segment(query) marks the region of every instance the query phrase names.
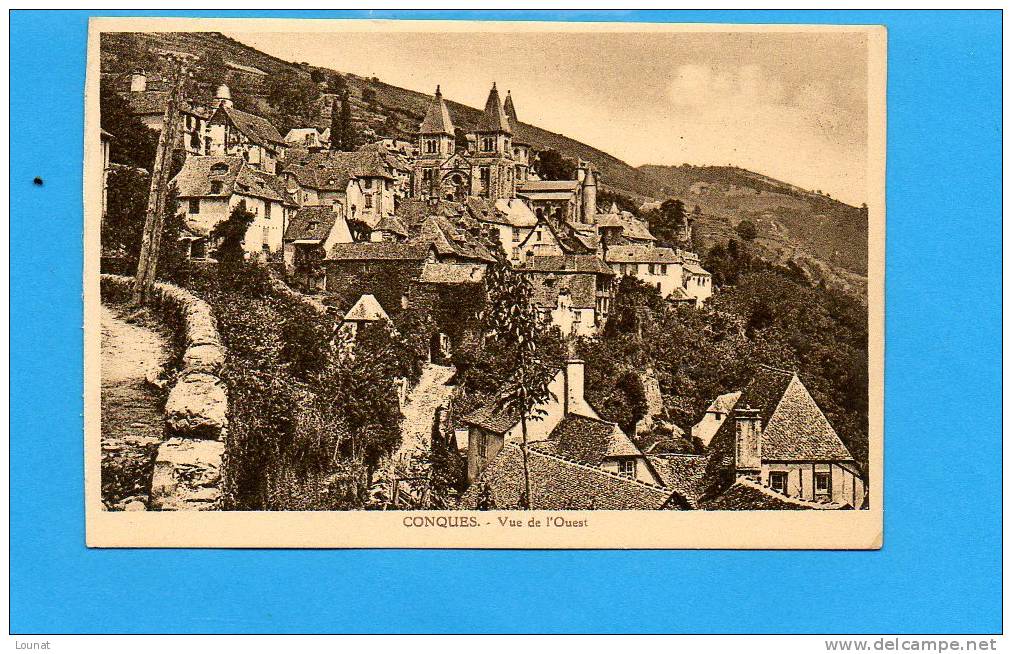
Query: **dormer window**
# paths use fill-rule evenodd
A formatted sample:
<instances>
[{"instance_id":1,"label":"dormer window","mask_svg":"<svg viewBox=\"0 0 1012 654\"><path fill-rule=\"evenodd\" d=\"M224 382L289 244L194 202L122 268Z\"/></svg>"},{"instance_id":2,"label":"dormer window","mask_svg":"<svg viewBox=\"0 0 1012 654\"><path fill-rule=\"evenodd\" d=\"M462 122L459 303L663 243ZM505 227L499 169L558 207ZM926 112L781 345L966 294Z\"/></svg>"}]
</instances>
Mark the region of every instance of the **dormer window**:
<instances>
[{"instance_id":1,"label":"dormer window","mask_svg":"<svg viewBox=\"0 0 1012 654\"><path fill-rule=\"evenodd\" d=\"M495 151L495 137L483 137L481 142L482 146L482 150L486 152L490 152Z\"/></svg>"},{"instance_id":2,"label":"dormer window","mask_svg":"<svg viewBox=\"0 0 1012 654\"><path fill-rule=\"evenodd\" d=\"M221 194L223 189L223 185L222 181L218 180L212 180L210 183L210 190L211 194Z\"/></svg>"},{"instance_id":3,"label":"dormer window","mask_svg":"<svg viewBox=\"0 0 1012 654\"><path fill-rule=\"evenodd\" d=\"M210 168L210 174L215 175L223 175L228 173L229 166L225 163L214 163Z\"/></svg>"},{"instance_id":4,"label":"dormer window","mask_svg":"<svg viewBox=\"0 0 1012 654\"><path fill-rule=\"evenodd\" d=\"M635 472L636 464L635 460L624 460L619 462L619 470L622 475L631 477L635 477Z\"/></svg>"}]
</instances>

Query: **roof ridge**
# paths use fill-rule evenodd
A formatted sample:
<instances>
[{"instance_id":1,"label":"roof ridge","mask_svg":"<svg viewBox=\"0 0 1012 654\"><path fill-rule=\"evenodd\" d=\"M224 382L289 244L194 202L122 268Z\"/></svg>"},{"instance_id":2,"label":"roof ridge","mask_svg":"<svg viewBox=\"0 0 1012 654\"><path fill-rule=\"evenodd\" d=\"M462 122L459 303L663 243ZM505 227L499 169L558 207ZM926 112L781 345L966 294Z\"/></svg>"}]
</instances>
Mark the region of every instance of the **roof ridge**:
<instances>
[{"instance_id":1,"label":"roof ridge","mask_svg":"<svg viewBox=\"0 0 1012 654\"><path fill-rule=\"evenodd\" d=\"M745 477L741 477L735 480L735 483L745 485L760 491L768 496L772 497L785 502L809 508L821 509L825 510L838 508L843 505L836 503L823 503L800 499L784 495Z\"/></svg>"},{"instance_id":2,"label":"roof ridge","mask_svg":"<svg viewBox=\"0 0 1012 654\"><path fill-rule=\"evenodd\" d=\"M779 368L768 364L761 363L757 366L776 372L780 372L780 373L797 375L797 371Z\"/></svg>"},{"instance_id":3,"label":"roof ridge","mask_svg":"<svg viewBox=\"0 0 1012 654\"><path fill-rule=\"evenodd\" d=\"M634 483L650 489L670 494L671 489L617 473L613 472L588 464L556 454L550 453L535 449L530 449L530 444L528 447L530 453L558 460L574 466L582 468L624 481ZM512 446L522 450L519 444L511 443Z\"/></svg>"}]
</instances>

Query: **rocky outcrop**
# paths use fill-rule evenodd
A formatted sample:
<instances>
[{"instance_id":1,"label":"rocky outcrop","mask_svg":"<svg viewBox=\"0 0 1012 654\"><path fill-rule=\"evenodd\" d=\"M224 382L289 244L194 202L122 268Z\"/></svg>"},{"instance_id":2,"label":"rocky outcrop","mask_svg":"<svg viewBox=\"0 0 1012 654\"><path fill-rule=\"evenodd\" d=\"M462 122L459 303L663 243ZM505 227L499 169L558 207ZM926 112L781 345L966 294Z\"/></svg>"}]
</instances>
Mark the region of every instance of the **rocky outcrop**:
<instances>
[{"instance_id":1,"label":"rocky outcrop","mask_svg":"<svg viewBox=\"0 0 1012 654\"><path fill-rule=\"evenodd\" d=\"M150 497L150 507L163 510L206 510L216 508L219 496L220 470L227 429L228 400L226 384L218 377L225 360L225 352L210 305L182 288L167 283L156 283L152 291L150 306L175 332L184 348L179 371L169 392L165 407L165 424L170 437L158 447ZM103 274L101 278L102 298L122 301L128 299L132 293L133 277Z\"/></svg>"}]
</instances>

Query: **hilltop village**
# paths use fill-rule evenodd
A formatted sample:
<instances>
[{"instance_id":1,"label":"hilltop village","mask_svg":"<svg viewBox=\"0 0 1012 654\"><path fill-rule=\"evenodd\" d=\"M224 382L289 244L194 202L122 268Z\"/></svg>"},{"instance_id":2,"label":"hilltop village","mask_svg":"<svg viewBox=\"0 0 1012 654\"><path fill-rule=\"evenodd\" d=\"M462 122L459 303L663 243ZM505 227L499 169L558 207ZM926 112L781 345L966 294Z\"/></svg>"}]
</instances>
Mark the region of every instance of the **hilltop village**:
<instances>
[{"instance_id":1,"label":"hilltop village","mask_svg":"<svg viewBox=\"0 0 1012 654\"><path fill-rule=\"evenodd\" d=\"M207 101L187 100L181 107L178 145L183 159L171 182L183 227L177 236L190 262L213 264L222 239L220 227L240 209L252 215L240 241L246 259L267 265L284 285L334 319L338 339L353 357L356 336L377 325L390 329L411 320L426 320L419 375L396 377L401 440L374 463L387 508L423 507L431 489L420 490L410 482L426 475L432 485L435 441L446 434L447 456L459 459L462 472L446 508L631 509L829 509L865 507L864 473L796 372L760 365L749 383L719 396L688 430L663 422L655 395L647 392L648 413L634 424L619 426L588 399L591 374L571 343L579 339L597 340L608 325L622 281L656 291L666 307L701 312L718 290L693 247L691 217L674 226L675 242L659 245L647 222L612 202L600 202L604 181L592 162L577 160L573 179L541 179L535 170L536 153L518 118L518 101L492 84L480 122L462 140L440 89L436 88L413 142L378 136L350 150L333 147L340 136L314 127L293 128L283 135L267 119L236 108L229 86L223 85ZM546 390L532 407L519 409L494 392L469 398L456 386L458 353L486 337L474 329L489 312L484 302L491 276L520 275L542 330L555 330L564 354L546 375ZM166 92L150 88L146 74L132 73L122 97L148 128L161 131ZM103 131L103 149L121 147ZM651 388L650 370L642 370L643 387Z\"/></svg>"}]
</instances>

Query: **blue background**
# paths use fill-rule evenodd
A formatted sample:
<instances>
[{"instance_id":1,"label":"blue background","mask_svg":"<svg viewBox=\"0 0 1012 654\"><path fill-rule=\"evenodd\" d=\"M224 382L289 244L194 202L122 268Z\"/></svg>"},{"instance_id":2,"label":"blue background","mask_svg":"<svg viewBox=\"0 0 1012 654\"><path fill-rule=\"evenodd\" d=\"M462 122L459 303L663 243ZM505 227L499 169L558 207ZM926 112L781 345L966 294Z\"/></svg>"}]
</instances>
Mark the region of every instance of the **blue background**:
<instances>
[{"instance_id":1,"label":"blue background","mask_svg":"<svg viewBox=\"0 0 1012 654\"><path fill-rule=\"evenodd\" d=\"M1001 121L1001 13L944 12L760 12L511 13L420 12L411 17L886 24L889 29L885 548L876 552L593 551L577 552L415 551L89 550L84 545L82 450L82 135L87 13L15 11L11 16L11 209L10 536L11 628L14 633L203 632L993 632L1001 631L1001 332ZM181 12L174 15L404 17L404 12L339 13L325 12Z\"/></svg>"}]
</instances>

